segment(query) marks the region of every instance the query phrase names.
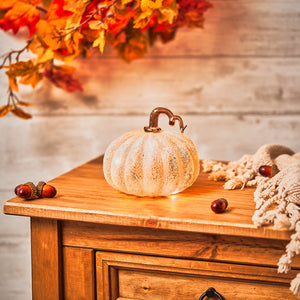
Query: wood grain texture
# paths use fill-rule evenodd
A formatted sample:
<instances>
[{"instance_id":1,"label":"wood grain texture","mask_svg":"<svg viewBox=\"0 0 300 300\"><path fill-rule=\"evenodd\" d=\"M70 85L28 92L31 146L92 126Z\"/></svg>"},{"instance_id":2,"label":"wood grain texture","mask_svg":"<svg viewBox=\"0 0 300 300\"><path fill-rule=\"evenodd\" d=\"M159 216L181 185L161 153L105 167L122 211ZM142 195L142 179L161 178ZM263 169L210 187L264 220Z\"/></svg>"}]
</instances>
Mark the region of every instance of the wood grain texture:
<instances>
[{"instance_id":1,"label":"wood grain texture","mask_svg":"<svg viewBox=\"0 0 300 300\"><path fill-rule=\"evenodd\" d=\"M262 1L256 0L249 1L245 0L209 0L214 6L205 13L204 30L200 29L196 29L180 28L174 40L164 45L159 42L153 47L149 49L148 56L170 56L206 55L210 56L227 55L253 55L257 56L261 55L270 56L282 55L291 56L299 55L299 27L300 19L298 13L300 8L299 1L295 0L266 0ZM14 49L21 49L24 45L22 39L24 36L19 39L15 39L8 33L1 32L1 39L7 42L0 45L0 52L4 54L7 50L7 45L15 44ZM106 44L104 57L116 55L114 51L112 52ZM31 57L25 53L25 57Z\"/></svg>"},{"instance_id":2,"label":"wood grain texture","mask_svg":"<svg viewBox=\"0 0 300 300\"><path fill-rule=\"evenodd\" d=\"M288 291L288 279L278 275L275 268L255 267L244 265L232 265L209 262L182 260L148 256L113 253L96 251L96 258L97 284L97 291L103 290L103 295L97 299L115 299L109 297L110 293L109 290L113 284L112 282L106 283L103 278L110 278L110 269L118 273L117 281L118 289L118 293L120 297L139 299L196 299L212 285L227 299L276 299L285 296L283 299L294 299L292 293ZM111 279L116 281L116 276Z\"/></svg>"},{"instance_id":3,"label":"wood grain texture","mask_svg":"<svg viewBox=\"0 0 300 300\"><path fill-rule=\"evenodd\" d=\"M37 92L28 96L36 105L30 109L34 114L66 114L104 115L149 114L156 106L165 106L181 114L242 113L299 114L300 108L299 100L300 93L297 85L300 71L300 58L250 58L230 57L208 58L180 57L175 59L167 57L163 59L151 58L137 61L127 64L116 59L100 59L80 60L76 61L76 66L79 71L78 76L85 88L84 92L70 94L66 97L65 92L52 86L46 81ZM95 65L99 65L99 71L95 71Z\"/></svg>"},{"instance_id":4,"label":"wood grain texture","mask_svg":"<svg viewBox=\"0 0 300 300\"><path fill-rule=\"evenodd\" d=\"M64 299L67 300L95 300L95 272L94 251L91 249L86 249L67 247L63 247L63 263L64 285Z\"/></svg>"},{"instance_id":5,"label":"wood grain texture","mask_svg":"<svg viewBox=\"0 0 300 300\"><path fill-rule=\"evenodd\" d=\"M300 8L300 3L296 0L281 1L267 0L262 1L256 0L249 1L245 0L229 0L225 1L219 0L211 0L213 7L206 12L205 17L204 30L198 29L180 29L174 41L164 45L160 44L149 50L149 56L179 56L183 55L188 56L248 56L294 56L299 55L299 38L300 18L298 13Z\"/></svg>"},{"instance_id":6,"label":"wood grain texture","mask_svg":"<svg viewBox=\"0 0 300 300\"><path fill-rule=\"evenodd\" d=\"M62 224L62 242L64 246L80 247L122 252L185 258L250 264L276 267L279 259L284 252L287 241L271 240L233 236L187 232L157 229L120 226L88 223L82 222L63 221ZM292 268L300 268L300 257L296 256L293 260Z\"/></svg>"},{"instance_id":7,"label":"wood grain texture","mask_svg":"<svg viewBox=\"0 0 300 300\"><path fill-rule=\"evenodd\" d=\"M104 178L102 168L102 157L83 165L49 182L57 188L59 194L53 199L43 198L32 201L25 201L20 198L15 197L4 204L4 213L36 217L119 225L167 229L196 232L233 235L238 236L270 238L287 240L292 233L286 230L276 230L271 227L255 228L251 220L254 210L253 189L249 188L242 190L229 191L222 188L223 183L208 180L207 174L201 173L195 183L189 188L181 193L167 197L160 197L154 198L146 197L140 198L118 192L108 185ZM210 209L211 201L221 197L226 198L230 204L225 213L216 215Z\"/></svg>"},{"instance_id":8,"label":"wood grain texture","mask_svg":"<svg viewBox=\"0 0 300 300\"><path fill-rule=\"evenodd\" d=\"M43 219L35 218L31 218L31 250L32 272L32 300L58 300L63 299L62 292L62 280L61 257L61 246L59 221L55 220Z\"/></svg>"},{"instance_id":9,"label":"wood grain texture","mask_svg":"<svg viewBox=\"0 0 300 300\"><path fill-rule=\"evenodd\" d=\"M201 295L210 287L214 287L218 293L222 295L225 300L261 300L296 299L288 289L287 285L277 285L266 283L251 282L242 280L232 280L226 277L223 278L206 276L192 277L183 275L164 273L159 273L154 270L151 272L147 272L131 270L120 270L119 275L120 289L120 295L126 299L147 300L166 300L178 300L182 299L189 300L198 300ZM216 296L209 299L218 299Z\"/></svg>"}]
</instances>

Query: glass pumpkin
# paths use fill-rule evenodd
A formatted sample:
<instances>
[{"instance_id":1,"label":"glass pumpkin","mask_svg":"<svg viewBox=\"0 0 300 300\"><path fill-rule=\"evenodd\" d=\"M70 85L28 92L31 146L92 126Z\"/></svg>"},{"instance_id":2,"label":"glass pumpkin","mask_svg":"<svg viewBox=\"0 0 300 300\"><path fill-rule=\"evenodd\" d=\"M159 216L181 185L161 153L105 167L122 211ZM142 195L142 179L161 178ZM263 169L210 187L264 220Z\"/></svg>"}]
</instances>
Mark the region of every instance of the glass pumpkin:
<instances>
[{"instance_id":1,"label":"glass pumpkin","mask_svg":"<svg viewBox=\"0 0 300 300\"><path fill-rule=\"evenodd\" d=\"M198 153L194 144L183 132L186 127L183 122L180 116L173 114L169 109L158 107L151 112L149 125L143 129L129 132L113 141L108 147L104 156L103 168L105 178L110 185L121 192L138 196L165 196L177 193L192 185L198 176L200 167ZM158 116L163 113L169 117L169 125L173 126L178 120L180 128L180 133L165 131L158 127Z\"/></svg>"}]
</instances>

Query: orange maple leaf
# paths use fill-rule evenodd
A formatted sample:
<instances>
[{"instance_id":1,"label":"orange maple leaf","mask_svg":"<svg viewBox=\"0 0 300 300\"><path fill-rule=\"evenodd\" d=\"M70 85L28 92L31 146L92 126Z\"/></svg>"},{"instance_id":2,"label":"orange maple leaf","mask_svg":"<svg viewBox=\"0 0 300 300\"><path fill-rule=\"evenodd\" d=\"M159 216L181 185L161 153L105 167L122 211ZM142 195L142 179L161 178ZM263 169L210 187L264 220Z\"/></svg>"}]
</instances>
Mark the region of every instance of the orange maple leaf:
<instances>
[{"instance_id":1,"label":"orange maple leaf","mask_svg":"<svg viewBox=\"0 0 300 300\"><path fill-rule=\"evenodd\" d=\"M136 15L136 11L134 10L130 10L132 11L126 11L126 13L120 14L122 13L117 13L115 17L115 21L113 18L111 21L108 25L109 25L109 32L113 34L115 36L119 34L124 30L132 18Z\"/></svg>"},{"instance_id":2,"label":"orange maple leaf","mask_svg":"<svg viewBox=\"0 0 300 300\"><path fill-rule=\"evenodd\" d=\"M55 58L64 61L68 63L80 55L82 49L81 49L79 44L84 35L77 31L73 32L71 38L60 38L60 34L64 34L62 27L64 29L66 21L63 19L58 19L48 22L45 20L40 20L37 25L37 30L34 39L32 47L30 45L30 50L39 55L38 56L39 62L43 62L50 59Z\"/></svg>"},{"instance_id":3,"label":"orange maple leaf","mask_svg":"<svg viewBox=\"0 0 300 300\"><path fill-rule=\"evenodd\" d=\"M11 1L5 0L0 2L0 10L4 10L6 11L3 18L0 21L0 28L6 31L10 29L16 34L20 28L24 26L28 26L30 35L32 35L35 31L36 25L39 20L39 13L36 7L36 5L40 3L40 0L21 0L17 1L15 0Z\"/></svg>"},{"instance_id":4,"label":"orange maple leaf","mask_svg":"<svg viewBox=\"0 0 300 300\"><path fill-rule=\"evenodd\" d=\"M6 71L6 75L8 76L9 80L10 90L18 92L17 78L20 77L20 83L25 84L30 84L34 88L37 84L42 78L42 74L39 71L39 65L34 65L33 61L29 59L29 61L22 62L24 61L17 62L6 67L4 68L8 68L8 71Z\"/></svg>"}]
</instances>

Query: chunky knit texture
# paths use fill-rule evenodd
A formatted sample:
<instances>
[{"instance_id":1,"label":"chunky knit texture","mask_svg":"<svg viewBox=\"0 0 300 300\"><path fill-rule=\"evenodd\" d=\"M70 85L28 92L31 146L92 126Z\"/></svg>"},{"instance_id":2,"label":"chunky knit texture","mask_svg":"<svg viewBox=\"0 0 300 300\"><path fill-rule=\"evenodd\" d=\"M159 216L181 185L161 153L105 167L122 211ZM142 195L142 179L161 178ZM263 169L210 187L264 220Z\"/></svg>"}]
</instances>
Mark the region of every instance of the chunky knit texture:
<instances>
[{"instance_id":1,"label":"chunky knit texture","mask_svg":"<svg viewBox=\"0 0 300 300\"><path fill-rule=\"evenodd\" d=\"M254 194L254 200L256 204L256 209L253 215L252 219L256 227L272 224L278 229L285 228L296 231L291 236L291 240L286 247L286 251L279 260L278 265L278 273L287 273L290 269L290 265L294 256L300 254L300 152L295 154L291 149L282 145L271 144L261 146L254 155L244 155L240 160L231 162L227 164L205 159L202 164L204 172L210 173L209 179L219 181L226 181L224 185L224 189L234 189L248 187L256 187ZM292 280L290 290L300 298L300 273ZM272 168L272 175L270 178L264 177L259 174L259 166L267 165Z\"/></svg>"}]
</instances>

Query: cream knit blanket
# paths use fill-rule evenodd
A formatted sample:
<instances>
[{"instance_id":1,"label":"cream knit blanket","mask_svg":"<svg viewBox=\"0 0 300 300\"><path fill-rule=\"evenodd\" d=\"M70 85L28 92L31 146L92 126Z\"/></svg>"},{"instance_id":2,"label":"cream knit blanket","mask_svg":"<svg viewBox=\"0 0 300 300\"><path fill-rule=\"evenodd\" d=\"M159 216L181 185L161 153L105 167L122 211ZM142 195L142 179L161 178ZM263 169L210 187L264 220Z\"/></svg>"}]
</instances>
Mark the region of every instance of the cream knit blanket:
<instances>
[{"instance_id":1,"label":"cream knit blanket","mask_svg":"<svg viewBox=\"0 0 300 300\"><path fill-rule=\"evenodd\" d=\"M289 148L282 145L270 144L261 146L254 155L244 155L240 160L231 162L227 164L218 162L211 160L204 160L202 165L204 172L210 173L209 178L216 181L227 181L224 185L224 189L234 189L248 187L256 187L254 194L254 200L256 204L256 209L252 218L256 227L273 223L275 228L285 228L296 231L291 235L291 239L286 247L286 251L279 260L278 265L278 273L287 273L290 269L292 258L296 255L300 254L300 152L296 153ZM292 281L290 289L300 300L300 272ZM272 174L270 178L261 176L258 171L259 167L264 165L269 165L272 169Z\"/></svg>"}]
</instances>

